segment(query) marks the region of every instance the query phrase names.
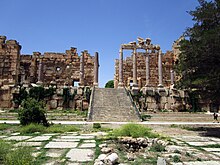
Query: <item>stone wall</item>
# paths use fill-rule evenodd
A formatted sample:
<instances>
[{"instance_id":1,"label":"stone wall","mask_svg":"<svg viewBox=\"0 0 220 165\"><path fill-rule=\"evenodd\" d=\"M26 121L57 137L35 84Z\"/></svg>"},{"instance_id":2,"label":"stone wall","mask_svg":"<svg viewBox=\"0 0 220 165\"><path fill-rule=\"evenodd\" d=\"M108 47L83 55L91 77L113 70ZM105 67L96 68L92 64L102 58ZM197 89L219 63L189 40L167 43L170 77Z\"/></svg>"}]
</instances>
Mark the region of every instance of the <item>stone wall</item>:
<instances>
[{"instance_id":1,"label":"stone wall","mask_svg":"<svg viewBox=\"0 0 220 165\"><path fill-rule=\"evenodd\" d=\"M18 87L22 87L29 88L33 86L40 85L45 87L54 86L58 89L62 89L67 86L72 87L78 83L82 87L86 86L91 87L95 84L97 87L98 83L98 74L98 66L99 68L98 59L98 53L94 56L90 55L87 50L82 51L80 55L77 53L77 49L72 47L64 53L57 53L47 52L43 54L39 52L34 52L33 55L21 55L20 53L21 47L16 40L6 40L6 36L0 36L0 108L13 108L13 94L17 92ZM60 105L59 101L54 101L55 100L60 100L60 98L53 96L59 99L52 99L52 108L57 103L57 105Z\"/></svg>"}]
</instances>

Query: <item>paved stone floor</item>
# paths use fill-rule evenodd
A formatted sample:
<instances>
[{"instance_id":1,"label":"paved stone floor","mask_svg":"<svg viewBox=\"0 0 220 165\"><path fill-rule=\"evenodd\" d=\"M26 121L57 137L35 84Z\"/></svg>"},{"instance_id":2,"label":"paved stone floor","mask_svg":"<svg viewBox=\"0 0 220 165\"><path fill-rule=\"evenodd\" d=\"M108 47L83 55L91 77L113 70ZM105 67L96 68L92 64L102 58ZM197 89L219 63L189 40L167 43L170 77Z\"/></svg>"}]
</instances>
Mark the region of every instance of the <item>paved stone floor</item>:
<instances>
[{"instance_id":1,"label":"paved stone floor","mask_svg":"<svg viewBox=\"0 0 220 165\"><path fill-rule=\"evenodd\" d=\"M62 134L46 134L27 136L22 136L17 133L6 136L1 136L0 138L8 141L13 142L15 147L23 145L31 146L35 148L33 155L36 157L40 155L48 158L44 164L45 165L53 165L60 164L64 161L66 165L72 165L91 164L94 158L96 143L96 136L101 134L100 133L88 134L80 134L73 132L70 132ZM176 135L171 137L171 139L175 144L166 146L167 152L161 154L160 156L167 158L171 157L175 155L182 157L183 153L187 153L191 155L200 159L196 161L185 161L177 163L171 163L174 165L220 165L220 148L216 148L209 145L220 144L220 138L208 137L195 136L189 135L190 136L182 135Z\"/></svg>"}]
</instances>

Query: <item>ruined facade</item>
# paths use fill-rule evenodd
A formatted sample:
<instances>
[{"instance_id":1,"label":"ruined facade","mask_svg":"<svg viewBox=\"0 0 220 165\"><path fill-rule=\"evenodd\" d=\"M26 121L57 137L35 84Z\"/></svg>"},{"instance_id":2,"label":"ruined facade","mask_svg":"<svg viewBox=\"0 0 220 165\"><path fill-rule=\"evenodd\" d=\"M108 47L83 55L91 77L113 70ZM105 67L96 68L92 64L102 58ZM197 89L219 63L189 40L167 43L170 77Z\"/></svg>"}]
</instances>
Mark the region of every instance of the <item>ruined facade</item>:
<instances>
[{"instance_id":1,"label":"ruined facade","mask_svg":"<svg viewBox=\"0 0 220 165\"><path fill-rule=\"evenodd\" d=\"M173 54L170 50L164 54L162 54L162 61L163 85L166 87L171 85L171 73L173 69ZM148 54L149 58L149 79L148 86L155 87L159 86L158 65L158 54L156 53L150 53ZM136 55L137 61L137 80L138 86L140 89L146 85L146 53L140 52ZM125 86L130 87L133 83L133 55L130 56L123 60L123 78ZM118 86L119 78L119 61L117 58L115 61L115 75L114 80L115 88L119 87Z\"/></svg>"},{"instance_id":2,"label":"ruined facade","mask_svg":"<svg viewBox=\"0 0 220 165\"><path fill-rule=\"evenodd\" d=\"M115 59L115 69L114 82L115 88L122 86L128 87L136 85L140 89L145 86L152 87L162 86L167 87L174 83L170 81L172 76L173 79L173 73L174 55L173 51L169 51L164 54L160 49L160 46L151 44L151 39L147 38L145 42L140 36L138 39L138 43L134 42L130 42L129 44L122 44L120 50L119 55L120 53L119 59ZM123 50L132 50L132 55L123 60ZM136 52L140 49L146 52Z\"/></svg>"},{"instance_id":3,"label":"ruined facade","mask_svg":"<svg viewBox=\"0 0 220 165\"><path fill-rule=\"evenodd\" d=\"M56 88L69 87L74 87L78 83L82 87L86 86L90 87L94 86L98 86L98 72L99 66L98 57L98 53L95 53L95 56L91 56L86 50L79 55L76 48L72 48L64 53L51 53L47 52L43 54L39 52L34 52L33 55L21 55L20 53L21 47L16 40L6 40L6 36L0 36L0 108L8 108L12 107L12 103L13 95L17 88L22 86L28 88L35 84L45 86L43 87L55 86Z\"/></svg>"}]
</instances>

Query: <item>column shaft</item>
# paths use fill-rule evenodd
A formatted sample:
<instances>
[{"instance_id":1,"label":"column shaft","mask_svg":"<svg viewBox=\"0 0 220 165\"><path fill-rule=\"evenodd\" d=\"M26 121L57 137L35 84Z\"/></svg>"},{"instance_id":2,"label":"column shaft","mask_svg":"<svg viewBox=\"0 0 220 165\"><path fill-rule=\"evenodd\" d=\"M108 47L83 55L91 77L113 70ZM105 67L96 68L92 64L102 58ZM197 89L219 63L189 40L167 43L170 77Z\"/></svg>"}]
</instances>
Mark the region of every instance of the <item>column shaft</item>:
<instances>
[{"instance_id":1,"label":"column shaft","mask_svg":"<svg viewBox=\"0 0 220 165\"><path fill-rule=\"evenodd\" d=\"M147 50L146 53L146 82L145 86L149 86L150 78L150 69L149 64L150 66L149 59L149 54Z\"/></svg>"},{"instance_id":2,"label":"column shaft","mask_svg":"<svg viewBox=\"0 0 220 165\"><path fill-rule=\"evenodd\" d=\"M171 85L175 84L174 83L174 71L172 70L170 71L171 77Z\"/></svg>"},{"instance_id":3,"label":"column shaft","mask_svg":"<svg viewBox=\"0 0 220 165\"><path fill-rule=\"evenodd\" d=\"M160 49L158 56L158 71L159 81L159 85L157 86L162 87L163 87L163 83L162 80L163 82L162 77L163 77L162 72L162 52Z\"/></svg>"},{"instance_id":4,"label":"column shaft","mask_svg":"<svg viewBox=\"0 0 220 165\"><path fill-rule=\"evenodd\" d=\"M40 57L39 61L39 65L38 68L39 66L38 71L38 79L37 84L42 84L42 58Z\"/></svg>"},{"instance_id":5,"label":"column shaft","mask_svg":"<svg viewBox=\"0 0 220 165\"><path fill-rule=\"evenodd\" d=\"M81 54L80 61L80 77L79 84L80 86L84 86L84 53L86 52L82 52Z\"/></svg>"},{"instance_id":6,"label":"column shaft","mask_svg":"<svg viewBox=\"0 0 220 165\"><path fill-rule=\"evenodd\" d=\"M96 86L98 86L98 77L99 65L99 61L98 52L95 53L94 64L94 81L93 85Z\"/></svg>"},{"instance_id":7,"label":"column shaft","mask_svg":"<svg viewBox=\"0 0 220 165\"><path fill-rule=\"evenodd\" d=\"M124 85L123 78L123 49L121 48L119 52L119 82L118 86L121 87L125 86Z\"/></svg>"},{"instance_id":8,"label":"column shaft","mask_svg":"<svg viewBox=\"0 0 220 165\"><path fill-rule=\"evenodd\" d=\"M136 47L133 51L133 85L136 86L137 86L137 54Z\"/></svg>"}]
</instances>

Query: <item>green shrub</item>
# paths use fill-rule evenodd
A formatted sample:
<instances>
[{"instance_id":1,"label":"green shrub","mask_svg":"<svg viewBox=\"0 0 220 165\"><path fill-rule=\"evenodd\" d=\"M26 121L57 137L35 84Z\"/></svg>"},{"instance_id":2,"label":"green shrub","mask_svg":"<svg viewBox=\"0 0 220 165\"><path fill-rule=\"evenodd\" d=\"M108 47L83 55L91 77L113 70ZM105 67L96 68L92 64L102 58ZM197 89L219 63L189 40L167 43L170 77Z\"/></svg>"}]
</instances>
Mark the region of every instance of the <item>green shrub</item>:
<instances>
[{"instance_id":1,"label":"green shrub","mask_svg":"<svg viewBox=\"0 0 220 165\"><path fill-rule=\"evenodd\" d=\"M99 123L93 123L93 128L96 129L100 129L101 128L101 124Z\"/></svg>"},{"instance_id":2,"label":"green shrub","mask_svg":"<svg viewBox=\"0 0 220 165\"><path fill-rule=\"evenodd\" d=\"M20 133L22 134L26 134L38 132L43 133L46 131L46 127L42 126L44 125L38 124L31 123L31 124L24 126L23 125L20 129Z\"/></svg>"},{"instance_id":3,"label":"green shrub","mask_svg":"<svg viewBox=\"0 0 220 165\"><path fill-rule=\"evenodd\" d=\"M0 164L3 164L3 160L4 161L7 154L7 152L8 154L11 148L11 145L10 144L5 142L5 141L0 140Z\"/></svg>"},{"instance_id":4,"label":"green shrub","mask_svg":"<svg viewBox=\"0 0 220 165\"><path fill-rule=\"evenodd\" d=\"M21 124L23 125L27 125L32 123L43 124L44 126L48 126L49 125L47 121L44 112L45 114L44 106L43 102L39 102L34 99L30 98L28 98L28 99L22 102L22 107L23 108L19 109L18 115L18 119L19 119Z\"/></svg>"},{"instance_id":5,"label":"green shrub","mask_svg":"<svg viewBox=\"0 0 220 165\"><path fill-rule=\"evenodd\" d=\"M173 157L173 161L177 163L178 162L180 162L180 157L178 155L174 155Z\"/></svg>"},{"instance_id":6,"label":"green shrub","mask_svg":"<svg viewBox=\"0 0 220 165\"><path fill-rule=\"evenodd\" d=\"M147 127L137 124L129 123L131 124L126 124L121 127L121 128L113 130L112 135L113 136L117 137L122 136L129 136L134 138L143 137L148 137L152 138L159 137L159 135L152 132L151 133L151 129Z\"/></svg>"},{"instance_id":7,"label":"green shrub","mask_svg":"<svg viewBox=\"0 0 220 165\"><path fill-rule=\"evenodd\" d=\"M161 152L165 151L165 146L164 146L160 144L153 144L150 149L150 151L157 152Z\"/></svg>"},{"instance_id":8,"label":"green shrub","mask_svg":"<svg viewBox=\"0 0 220 165\"><path fill-rule=\"evenodd\" d=\"M31 154L30 149L32 148L28 147L20 147L14 150L12 150L6 155L5 160L5 164L10 165L32 165L33 163L33 156Z\"/></svg>"}]
</instances>

